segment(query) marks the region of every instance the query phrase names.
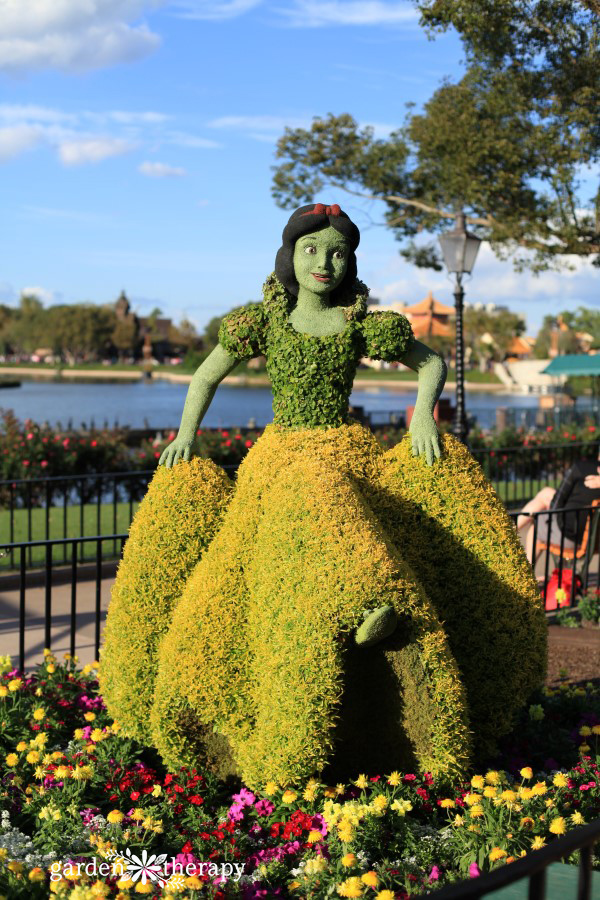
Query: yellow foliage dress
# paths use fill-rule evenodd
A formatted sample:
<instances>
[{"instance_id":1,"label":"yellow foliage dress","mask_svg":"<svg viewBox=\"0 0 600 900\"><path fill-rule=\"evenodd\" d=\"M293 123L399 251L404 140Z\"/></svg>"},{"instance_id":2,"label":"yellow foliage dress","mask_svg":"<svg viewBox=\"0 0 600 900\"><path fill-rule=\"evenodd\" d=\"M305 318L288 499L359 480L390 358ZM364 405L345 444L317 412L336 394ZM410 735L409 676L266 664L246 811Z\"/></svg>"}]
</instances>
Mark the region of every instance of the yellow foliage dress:
<instances>
[{"instance_id":1,"label":"yellow foliage dress","mask_svg":"<svg viewBox=\"0 0 600 900\"><path fill-rule=\"evenodd\" d=\"M432 466L412 457L409 439L384 454L369 430L347 420L348 399L359 356L399 359L413 340L406 319L393 313L365 313L364 295L348 306L345 332L323 338L296 333L288 321L284 294L269 280L264 302L225 317L219 339L227 351L241 359L264 352L273 385L275 421L249 451L233 484L213 462L199 459L159 468L132 525L109 608L101 666L101 688L109 710L129 734L154 745L169 765L205 765L222 775L238 773L254 788L270 780L289 785L321 772L330 778L411 768L452 775L465 770L473 752L490 752L545 674L546 624L538 589L514 529L500 501L465 447L448 435L443 440L443 457ZM388 603L400 619L395 633L371 648L357 647L352 636L369 612Z\"/></svg>"}]
</instances>

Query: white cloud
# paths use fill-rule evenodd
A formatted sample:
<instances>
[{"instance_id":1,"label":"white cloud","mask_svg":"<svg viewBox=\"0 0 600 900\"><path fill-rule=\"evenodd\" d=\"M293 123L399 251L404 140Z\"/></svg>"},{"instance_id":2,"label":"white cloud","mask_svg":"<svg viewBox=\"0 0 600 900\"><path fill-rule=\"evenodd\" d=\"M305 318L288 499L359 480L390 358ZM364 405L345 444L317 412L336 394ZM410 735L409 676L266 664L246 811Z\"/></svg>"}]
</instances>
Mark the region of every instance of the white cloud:
<instances>
[{"instance_id":1,"label":"white cloud","mask_svg":"<svg viewBox=\"0 0 600 900\"><path fill-rule=\"evenodd\" d=\"M98 122L112 122L123 125L128 126L160 125L169 120L170 116L165 114L153 111L129 111L114 110L105 112L85 112L84 115L87 119Z\"/></svg>"},{"instance_id":2,"label":"white cloud","mask_svg":"<svg viewBox=\"0 0 600 900\"><path fill-rule=\"evenodd\" d=\"M247 138L261 142L273 143L283 134L285 127L310 129L311 119L266 115L245 115L243 116L226 116L218 118L207 123L209 128L243 132Z\"/></svg>"},{"instance_id":3,"label":"white cloud","mask_svg":"<svg viewBox=\"0 0 600 900\"><path fill-rule=\"evenodd\" d=\"M40 143L43 139L43 131L36 126L24 124L0 127L0 163L6 162L18 156Z\"/></svg>"},{"instance_id":4,"label":"white cloud","mask_svg":"<svg viewBox=\"0 0 600 900\"><path fill-rule=\"evenodd\" d=\"M34 105L24 105L0 104L0 121L11 123L62 124L71 123L77 120L75 115L51 108Z\"/></svg>"},{"instance_id":5,"label":"white cloud","mask_svg":"<svg viewBox=\"0 0 600 900\"><path fill-rule=\"evenodd\" d=\"M406 2L382 2L382 0L296 0L291 8L278 7L277 11L287 20L287 24L293 27L318 27L348 25L368 26L389 25L412 25L418 23L419 15L417 10Z\"/></svg>"},{"instance_id":6,"label":"white cloud","mask_svg":"<svg viewBox=\"0 0 600 900\"><path fill-rule=\"evenodd\" d=\"M58 154L62 163L67 166L72 166L99 162L111 157L122 155L136 148L134 144L118 138L104 137L97 137L88 139L84 138L64 141L58 145Z\"/></svg>"},{"instance_id":7,"label":"white cloud","mask_svg":"<svg viewBox=\"0 0 600 900\"><path fill-rule=\"evenodd\" d=\"M69 72L80 72L132 61L142 57L155 50L160 43L160 38L138 19L145 12L163 4L164 0L25 0L3 0L0 18L0 70L16 73L47 69L57 69Z\"/></svg>"},{"instance_id":8,"label":"white cloud","mask_svg":"<svg viewBox=\"0 0 600 900\"><path fill-rule=\"evenodd\" d=\"M40 286L26 286L21 291L21 296L35 296L44 304L53 304L56 300L56 296L55 292Z\"/></svg>"},{"instance_id":9,"label":"white cloud","mask_svg":"<svg viewBox=\"0 0 600 900\"><path fill-rule=\"evenodd\" d=\"M212 149L221 147L222 145L215 141L210 139L200 137L183 132L177 131L170 131L165 135L165 139L170 143L176 145L193 149Z\"/></svg>"},{"instance_id":10,"label":"white cloud","mask_svg":"<svg viewBox=\"0 0 600 900\"><path fill-rule=\"evenodd\" d=\"M158 178L167 177L179 177L187 175L185 168L176 167L160 162L150 162L148 161L141 163L137 170L142 174L146 176Z\"/></svg>"},{"instance_id":11,"label":"white cloud","mask_svg":"<svg viewBox=\"0 0 600 900\"><path fill-rule=\"evenodd\" d=\"M215 21L221 21L231 19L243 14L262 3L262 0L176 0L174 5L182 18Z\"/></svg>"}]
</instances>

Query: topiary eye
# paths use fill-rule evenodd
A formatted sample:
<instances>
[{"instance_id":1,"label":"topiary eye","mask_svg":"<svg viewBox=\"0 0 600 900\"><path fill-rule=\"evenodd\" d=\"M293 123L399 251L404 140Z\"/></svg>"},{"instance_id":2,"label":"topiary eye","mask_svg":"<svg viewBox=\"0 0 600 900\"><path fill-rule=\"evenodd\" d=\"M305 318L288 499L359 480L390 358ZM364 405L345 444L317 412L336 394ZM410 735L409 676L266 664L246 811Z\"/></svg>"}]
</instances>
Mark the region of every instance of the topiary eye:
<instances>
[{"instance_id":1,"label":"topiary eye","mask_svg":"<svg viewBox=\"0 0 600 900\"><path fill-rule=\"evenodd\" d=\"M313 245L308 245L304 248L304 252L308 254L312 254L316 253L316 247Z\"/></svg>"},{"instance_id":2,"label":"topiary eye","mask_svg":"<svg viewBox=\"0 0 600 900\"><path fill-rule=\"evenodd\" d=\"M334 252L334 258L339 259L344 259L345 257L345 252L342 250L338 250Z\"/></svg>"}]
</instances>

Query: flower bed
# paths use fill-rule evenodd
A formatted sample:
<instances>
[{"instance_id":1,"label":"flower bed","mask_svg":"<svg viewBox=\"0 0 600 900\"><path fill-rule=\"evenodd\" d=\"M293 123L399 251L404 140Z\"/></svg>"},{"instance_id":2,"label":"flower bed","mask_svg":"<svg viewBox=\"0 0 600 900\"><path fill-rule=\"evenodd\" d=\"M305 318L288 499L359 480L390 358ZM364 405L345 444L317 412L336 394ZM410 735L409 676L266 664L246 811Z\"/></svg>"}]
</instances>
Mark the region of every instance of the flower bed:
<instances>
[{"instance_id":1,"label":"flower bed","mask_svg":"<svg viewBox=\"0 0 600 900\"><path fill-rule=\"evenodd\" d=\"M353 783L331 786L312 780L301 786L267 784L260 795L238 784L218 782L210 773L185 770L167 772L154 752L121 735L118 724L110 721L97 691L96 663L78 670L75 658L59 662L46 650L44 663L27 676L11 668L10 659L0 660L0 895L10 898L68 897L73 900L144 895L189 898L332 897L405 898L507 864L600 814L600 689L592 685L545 690L532 703L497 760L483 762L467 782L450 784L412 773L358 774Z\"/></svg>"}]
</instances>

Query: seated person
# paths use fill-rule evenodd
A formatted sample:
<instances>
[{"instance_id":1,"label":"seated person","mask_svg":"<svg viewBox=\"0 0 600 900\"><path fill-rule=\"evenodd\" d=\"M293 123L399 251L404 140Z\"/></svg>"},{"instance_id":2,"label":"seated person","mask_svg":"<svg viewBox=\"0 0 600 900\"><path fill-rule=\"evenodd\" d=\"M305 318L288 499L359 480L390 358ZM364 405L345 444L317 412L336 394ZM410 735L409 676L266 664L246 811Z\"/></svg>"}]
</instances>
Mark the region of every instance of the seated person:
<instances>
[{"instance_id":1,"label":"seated person","mask_svg":"<svg viewBox=\"0 0 600 900\"><path fill-rule=\"evenodd\" d=\"M530 526L526 535L525 544L527 556L530 562L534 565L534 530L532 513L541 513L551 509L569 509L573 512L560 513L549 517L537 516L536 548L536 561L544 545L551 544L562 545L567 549L573 549L580 542L584 532L587 519L587 515L576 512L591 506L594 501L600 498L600 454L597 460L582 460L574 464L567 472L558 489L546 487L539 491L535 497L524 506L517 520L517 530Z\"/></svg>"}]
</instances>

